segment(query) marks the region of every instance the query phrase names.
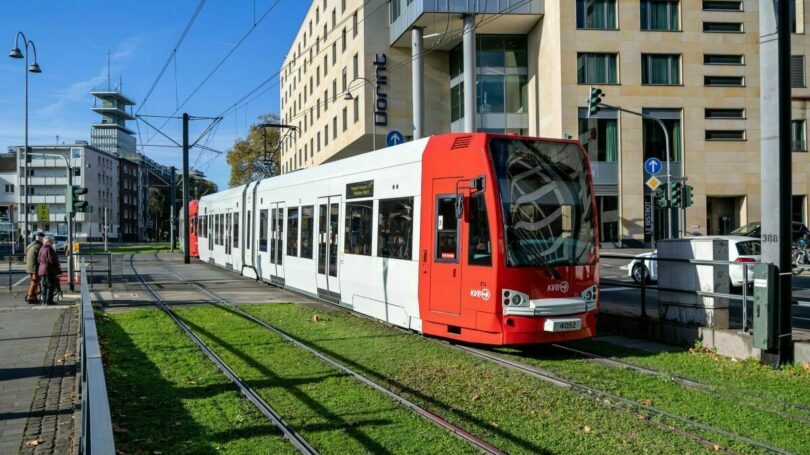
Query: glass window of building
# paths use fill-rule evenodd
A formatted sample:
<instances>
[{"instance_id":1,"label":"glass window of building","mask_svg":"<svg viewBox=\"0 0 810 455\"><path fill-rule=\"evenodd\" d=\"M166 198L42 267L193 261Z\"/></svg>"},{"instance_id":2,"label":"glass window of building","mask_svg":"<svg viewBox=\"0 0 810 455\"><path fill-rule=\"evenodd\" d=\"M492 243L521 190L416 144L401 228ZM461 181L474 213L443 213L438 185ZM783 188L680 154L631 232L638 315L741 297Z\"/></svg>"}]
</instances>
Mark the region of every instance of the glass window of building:
<instances>
[{"instance_id":1,"label":"glass window of building","mask_svg":"<svg viewBox=\"0 0 810 455\"><path fill-rule=\"evenodd\" d=\"M508 67L510 68L527 66L527 40L525 36L521 35L487 35L483 34L476 37L476 47L477 65L481 67ZM452 63L456 65L461 64L463 72L463 51L459 45L458 49L462 52L461 56L457 54Z\"/></svg>"},{"instance_id":2,"label":"glass window of building","mask_svg":"<svg viewBox=\"0 0 810 455\"><path fill-rule=\"evenodd\" d=\"M372 238L373 202L372 200L358 202L346 203L345 234L344 252L349 254L368 255L372 255Z\"/></svg>"},{"instance_id":3,"label":"glass window of building","mask_svg":"<svg viewBox=\"0 0 810 455\"><path fill-rule=\"evenodd\" d=\"M805 55L792 55L791 58L791 87L796 88L805 88Z\"/></svg>"},{"instance_id":4,"label":"glass window of building","mask_svg":"<svg viewBox=\"0 0 810 455\"><path fill-rule=\"evenodd\" d=\"M730 0L703 0L702 7L704 11L743 11L741 0L728 1Z\"/></svg>"},{"instance_id":5,"label":"glass window of building","mask_svg":"<svg viewBox=\"0 0 810 455\"><path fill-rule=\"evenodd\" d=\"M394 23L401 13L401 9L402 4L401 0L390 0L390 23Z\"/></svg>"},{"instance_id":6,"label":"glass window of building","mask_svg":"<svg viewBox=\"0 0 810 455\"><path fill-rule=\"evenodd\" d=\"M643 113L658 118L662 120L669 134L670 144L669 150L671 161L681 162L682 144L681 109L643 109ZM653 120L645 119L643 122L643 135L644 159L651 157L656 157L664 161L666 160L665 147L665 139L663 131L659 123Z\"/></svg>"},{"instance_id":7,"label":"glass window of building","mask_svg":"<svg viewBox=\"0 0 810 455\"><path fill-rule=\"evenodd\" d=\"M463 81L458 84L451 87L451 123L464 117L464 86Z\"/></svg>"},{"instance_id":8,"label":"glass window of building","mask_svg":"<svg viewBox=\"0 0 810 455\"><path fill-rule=\"evenodd\" d=\"M619 241L619 209L618 196L609 195L603 196L596 195L597 215L600 227L599 231L601 243L615 243Z\"/></svg>"},{"instance_id":9,"label":"glass window of building","mask_svg":"<svg viewBox=\"0 0 810 455\"><path fill-rule=\"evenodd\" d=\"M505 105L504 102L504 77L497 75L479 75L477 79L478 86L477 95L477 107L479 113L504 112Z\"/></svg>"},{"instance_id":10,"label":"glass window of building","mask_svg":"<svg viewBox=\"0 0 810 455\"><path fill-rule=\"evenodd\" d=\"M578 69L578 83L583 84L614 84L618 83L617 59L617 54L605 53L579 53L577 57Z\"/></svg>"},{"instance_id":11,"label":"glass window of building","mask_svg":"<svg viewBox=\"0 0 810 455\"><path fill-rule=\"evenodd\" d=\"M806 137L806 120L792 120L791 125L792 149L795 152L807 152Z\"/></svg>"},{"instance_id":12,"label":"glass window of building","mask_svg":"<svg viewBox=\"0 0 810 455\"><path fill-rule=\"evenodd\" d=\"M576 18L577 28L582 29L609 29L613 30L618 28L616 10L616 0L576 0Z\"/></svg>"},{"instance_id":13,"label":"glass window of building","mask_svg":"<svg viewBox=\"0 0 810 455\"><path fill-rule=\"evenodd\" d=\"M412 250L413 218L413 197L382 200L379 201L378 230L378 256L399 259L410 259Z\"/></svg>"},{"instance_id":14,"label":"glass window of building","mask_svg":"<svg viewBox=\"0 0 810 455\"><path fill-rule=\"evenodd\" d=\"M703 22L703 31L709 33L743 33L743 24L738 22L739 23L725 22Z\"/></svg>"},{"instance_id":15,"label":"glass window of building","mask_svg":"<svg viewBox=\"0 0 810 455\"><path fill-rule=\"evenodd\" d=\"M745 130L705 130L705 141L740 141L745 140Z\"/></svg>"},{"instance_id":16,"label":"glass window of building","mask_svg":"<svg viewBox=\"0 0 810 455\"><path fill-rule=\"evenodd\" d=\"M579 108L579 139L588 153L591 161L617 162L619 153L618 128L618 120L616 111L610 110L606 111L604 110L588 117L587 112L587 108Z\"/></svg>"},{"instance_id":17,"label":"glass window of building","mask_svg":"<svg viewBox=\"0 0 810 455\"><path fill-rule=\"evenodd\" d=\"M679 12L679 0L640 0L640 20L641 30L658 31L676 31L680 30Z\"/></svg>"},{"instance_id":18,"label":"glass window of building","mask_svg":"<svg viewBox=\"0 0 810 455\"><path fill-rule=\"evenodd\" d=\"M737 55L715 54L704 54L704 65L744 65L744 55Z\"/></svg>"},{"instance_id":19,"label":"glass window of building","mask_svg":"<svg viewBox=\"0 0 810 455\"><path fill-rule=\"evenodd\" d=\"M360 110L359 95L355 96L353 100L354 120L355 123L359 121L360 119Z\"/></svg>"},{"instance_id":20,"label":"glass window of building","mask_svg":"<svg viewBox=\"0 0 810 455\"><path fill-rule=\"evenodd\" d=\"M647 85L680 85L681 81L680 74L680 54L642 54L642 84Z\"/></svg>"}]
</instances>

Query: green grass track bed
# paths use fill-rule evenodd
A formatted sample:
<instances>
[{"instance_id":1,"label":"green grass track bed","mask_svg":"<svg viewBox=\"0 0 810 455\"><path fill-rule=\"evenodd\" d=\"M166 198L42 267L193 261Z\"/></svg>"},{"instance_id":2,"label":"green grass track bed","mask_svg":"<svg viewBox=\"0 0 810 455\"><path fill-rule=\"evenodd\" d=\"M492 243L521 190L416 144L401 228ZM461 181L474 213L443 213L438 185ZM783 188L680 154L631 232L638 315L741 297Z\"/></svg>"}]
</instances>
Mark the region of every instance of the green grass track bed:
<instances>
[{"instance_id":1,"label":"green grass track bed","mask_svg":"<svg viewBox=\"0 0 810 455\"><path fill-rule=\"evenodd\" d=\"M246 400L230 382L169 318L158 310L138 310L109 316L97 315L97 324L104 358L106 382L110 401L116 447L119 454L152 453L175 454L280 454L297 452L282 436L280 431Z\"/></svg>"},{"instance_id":2,"label":"green grass track bed","mask_svg":"<svg viewBox=\"0 0 810 455\"><path fill-rule=\"evenodd\" d=\"M561 389L521 373L506 369L444 345L340 311L319 312L318 322L313 322L314 310L297 305L257 305L244 307L247 311L319 349L353 369L385 385L510 453L610 454L619 453L700 453L712 450L692 439L679 435L628 412L617 410L571 391ZM443 450L431 447L424 452L435 453Z\"/></svg>"}]
</instances>

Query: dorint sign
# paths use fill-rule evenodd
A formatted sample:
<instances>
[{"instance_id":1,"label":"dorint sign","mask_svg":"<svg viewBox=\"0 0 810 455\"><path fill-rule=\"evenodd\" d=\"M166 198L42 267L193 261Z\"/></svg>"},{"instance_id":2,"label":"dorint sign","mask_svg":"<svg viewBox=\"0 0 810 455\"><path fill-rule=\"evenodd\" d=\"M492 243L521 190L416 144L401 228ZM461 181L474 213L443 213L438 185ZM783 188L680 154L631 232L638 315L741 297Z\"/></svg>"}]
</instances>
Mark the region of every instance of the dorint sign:
<instances>
[{"instance_id":1,"label":"dorint sign","mask_svg":"<svg viewBox=\"0 0 810 455\"><path fill-rule=\"evenodd\" d=\"M374 197L374 183L373 179L368 181L365 181L347 184L346 189L346 199L353 199L370 197Z\"/></svg>"}]
</instances>

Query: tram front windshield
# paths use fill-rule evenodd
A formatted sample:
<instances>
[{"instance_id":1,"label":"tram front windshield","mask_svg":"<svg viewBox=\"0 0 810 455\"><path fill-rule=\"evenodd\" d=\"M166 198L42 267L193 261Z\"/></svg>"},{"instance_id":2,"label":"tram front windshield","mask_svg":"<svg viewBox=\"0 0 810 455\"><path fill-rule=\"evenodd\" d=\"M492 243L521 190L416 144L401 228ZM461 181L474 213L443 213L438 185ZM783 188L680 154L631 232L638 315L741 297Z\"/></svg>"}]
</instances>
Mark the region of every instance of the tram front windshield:
<instances>
[{"instance_id":1,"label":"tram front windshield","mask_svg":"<svg viewBox=\"0 0 810 455\"><path fill-rule=\"evenodd\" d=\"M588 263L590 253L595 246L591 193L584 155L575 144L546 141L500 138L491 140L489 146L496 173L502 205L502 213L505 226L507 267L546 267L560 265L580 265Z\"/></svg>"}]
</instances>

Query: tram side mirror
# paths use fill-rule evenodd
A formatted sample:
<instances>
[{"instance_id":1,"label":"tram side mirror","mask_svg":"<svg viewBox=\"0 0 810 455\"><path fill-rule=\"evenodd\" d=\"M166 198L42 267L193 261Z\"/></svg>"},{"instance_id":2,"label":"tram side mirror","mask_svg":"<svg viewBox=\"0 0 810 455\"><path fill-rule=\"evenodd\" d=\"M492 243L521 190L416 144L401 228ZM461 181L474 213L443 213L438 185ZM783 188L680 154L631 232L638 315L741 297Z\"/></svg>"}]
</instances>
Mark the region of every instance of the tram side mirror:
<instances>
[{"instance_id":1,"label":"tram side mirror","mask_svg":"<svg viewBox=\"0 0 810 455\"><path fill-rule=\"evenodd\" d=\"M476 192L484 191L484 176L480 176L470 180L470 186L473 191Z\"/></svg>"},{"instance_id":2,"label":"tram side mirror","mask_svg":"<svg viewBox=\"0 0 810 455\"><path fill-rule=\"evenodd\" d=\"M457 219L461 219L463 217L464 209L464 195L460 193L456 194L455 213Z\"/></svg>"}]
</instances>

